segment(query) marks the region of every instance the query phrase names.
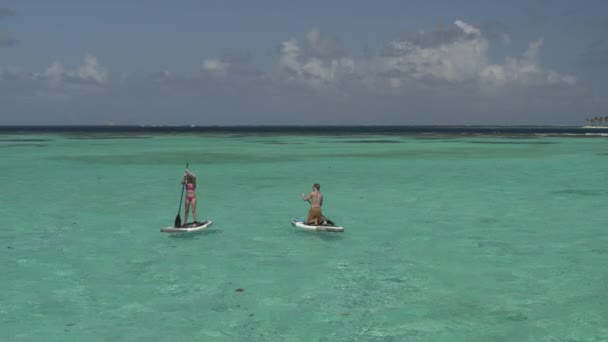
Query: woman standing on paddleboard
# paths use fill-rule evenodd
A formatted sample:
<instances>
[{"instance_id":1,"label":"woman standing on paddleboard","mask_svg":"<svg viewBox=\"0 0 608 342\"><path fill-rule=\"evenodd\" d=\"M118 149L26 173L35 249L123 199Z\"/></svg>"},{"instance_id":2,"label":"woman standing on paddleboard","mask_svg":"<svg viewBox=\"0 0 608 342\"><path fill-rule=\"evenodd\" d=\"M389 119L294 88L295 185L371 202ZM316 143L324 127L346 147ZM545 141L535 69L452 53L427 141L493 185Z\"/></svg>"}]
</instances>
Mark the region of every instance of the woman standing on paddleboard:
<instances>
[{"instance_id":1,"label":"woman standing on paddleboard","mask_svg":"<svg viewBox=\"0 0 608 342\"><path fill-rule=\"evenodd\" d=\"M185 185L187 191L186 196L185 205L184 226L187 226L189 211L192 210L193 218L193 222L197 222L196 203L196 196L195 192L196 186L196 174L191 173L187 168L181 183Z\"/></svg>"}]
</instances>

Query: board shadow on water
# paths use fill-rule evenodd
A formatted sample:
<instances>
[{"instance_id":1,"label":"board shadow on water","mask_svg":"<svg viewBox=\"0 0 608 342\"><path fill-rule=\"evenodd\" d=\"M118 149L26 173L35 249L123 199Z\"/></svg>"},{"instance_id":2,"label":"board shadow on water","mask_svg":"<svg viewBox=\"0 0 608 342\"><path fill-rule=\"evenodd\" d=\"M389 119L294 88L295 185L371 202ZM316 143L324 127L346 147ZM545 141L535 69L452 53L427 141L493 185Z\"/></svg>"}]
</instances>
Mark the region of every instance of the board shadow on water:
<instances>
[{"instance_id":1,"label":"board shadow on water","mask_svg":"<svg viewBox=\"0 0 608 342\"><path fill-rule=\"evenodd\" d=\"M314 239L318 239L326 241L333 241L340 240L344 239L344 232L329 232L313 231L295 230L294 229L293 234L304 237L307 236Z\"/></svg>"},{"instance_id":2,"label":"board shadow on water","mask_svg":"<svg viewBox=\"0 0 608 342\"><path fill-rule=\"evenodd\" d=\"M166 233L166 235L169 235L169 238L176 239L197 239L202 237L214 235L223 233L223 231L218 229L211 229L209 230L203 230L195 232L170 233Z\"/></svg>"}]
</instances>

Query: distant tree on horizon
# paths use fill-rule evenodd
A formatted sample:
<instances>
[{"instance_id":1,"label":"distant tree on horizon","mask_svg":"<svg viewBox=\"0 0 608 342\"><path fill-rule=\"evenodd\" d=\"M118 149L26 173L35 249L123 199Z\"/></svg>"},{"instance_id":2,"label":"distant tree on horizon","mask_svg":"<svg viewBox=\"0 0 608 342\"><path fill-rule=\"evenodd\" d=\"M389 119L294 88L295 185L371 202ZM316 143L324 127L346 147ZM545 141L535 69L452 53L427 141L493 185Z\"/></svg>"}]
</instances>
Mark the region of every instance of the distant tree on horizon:
<instances>
[{"instance_id":1,"label":"distant tree on horizon","mask_svg":"<svg viewBox=\"0 0 608 342\"><path fill-rule=\"evenodd\" d=\"M587 118L585 118L585 122L586 121L588 125L593 126L597 126L604 127L604 125L608 125L608 115L604 116L598 116Z\"/></svg>"}]
</instances>

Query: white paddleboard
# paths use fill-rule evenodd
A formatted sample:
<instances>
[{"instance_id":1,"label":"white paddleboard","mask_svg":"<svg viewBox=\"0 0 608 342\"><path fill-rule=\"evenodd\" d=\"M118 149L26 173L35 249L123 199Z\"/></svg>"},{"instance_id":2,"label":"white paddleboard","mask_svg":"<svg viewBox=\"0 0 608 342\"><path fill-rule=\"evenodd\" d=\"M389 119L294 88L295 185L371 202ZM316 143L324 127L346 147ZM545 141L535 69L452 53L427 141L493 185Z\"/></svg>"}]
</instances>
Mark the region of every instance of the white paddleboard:
<instances>
[{"instance_id":1,"label":"white paddleboard","mask_svg":"<svg viewBox=\"0 0 608 342\"><path fill-rule=\"evenodd\" d=\"M193 223L189 223L184 226L180 227L167 227L163 228L159 231L169 233L176 233L195 232L203 230L208 228L212 225L212 221L205 220L207 221Z\"/></svg>"},{"instance_id":2,"label":"white paddleboard","mask_svg":"<svg viewBox=\"0 0 608 342\"><path fill-rule=\"evenodd\" d=\"M344 232L344 228L336 225L332 222L328 221L329 225L309 225L304 222L305 220L301 218L292 218L291 223L293 226L299 229L310 230L315 231L338 232Z\"/></svg>"}]
</instances>

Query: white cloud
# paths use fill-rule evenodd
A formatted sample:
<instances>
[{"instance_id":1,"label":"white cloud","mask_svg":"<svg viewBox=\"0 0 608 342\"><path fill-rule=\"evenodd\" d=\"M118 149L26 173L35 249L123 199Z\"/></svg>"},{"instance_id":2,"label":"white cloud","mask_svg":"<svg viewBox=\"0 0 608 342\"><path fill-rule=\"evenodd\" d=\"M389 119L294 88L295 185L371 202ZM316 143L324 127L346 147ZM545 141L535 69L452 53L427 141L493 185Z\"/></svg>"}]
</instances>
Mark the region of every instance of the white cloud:
<instances>
[{"instance_id":1,"label":"white cloud","mask_svg":"<svg viewBox=\"0 0 608 342\"><path fill-rule=\"evenodd\" d=\"M491 64L488 60L489 42L479 29L462 21L458 20L454 23L464 34L453 40L432 46L418 44L414 41L405 40L389 42L388 46L390 53L378 56L372 61L376 64L372 69L390 78L390 84L394 87L396 77L404 81L426 81L456 83L466 82L476 84L481 88L488 85L497 86L520 86L573 85L576 81L575 77L561 74L555 71L546 69L541 66L538 59L539 50L542 46L542 40L531 43L521 58L507 57L504 64Z\"/></svg>"},{"instance_id":2,"label":"white cloud","mask_svg":"<svg viewBox=\"0 0 608 342\"><path fill-rule=\"evenodd\" d=\"M98 62L95 56L87 54L84 59L83 64L76 69L72 70L67 69L59 62L54 62L43 73L35 73L33 77L36 80L46 81L50 85L54 87L86 85L86 84L101 85L107 81L107 72Z\"/></svg>"},{"instance_id":3,"label":"white cloud","mask_svg":"<svg viewBox=\"0 0 608 342\"><path fill-rule=\"evenodd\" d=\"M105 83L107 79L107 74L105 69L101 67L94 56L88 54L85 56L84 65L80 66L76 73L72 75L79 79L86 80L92 80L98 83Z\"/></svg>"},{"instance_id":4,"label":"white cloud","mask_svg":"<svg viewBox=\"0 0 608 342\"><path fill-rule=\"evenodd\" d=\"M44 80L48 81L52 84L60 84L66 72L63 67L62 64L56 61L43 72L34 74L34 79L40 80Z\"/></svg>"},{"instance_id":5,"label":"white cloud","mask_svg":"<svg viewBox=\"0 0 608 342\"><path fill-rule=\"evenodd\" d=\"M222 74L226 71L227 65L227 64L218 59L208 59L203 61L202 66L202 71L218 74Z\"/></svg>"},{"instance_id":6,"label":"white cloud","mask_svg":"<svg viewBox=\"0 0 608 342\"><path fill-rule=\"evenodd\" d=\"M481 34L480 30L471 25L468 24L460 20L455 20L455 25L461 29L465 34L475 35L476 36L480 36Z\"/></svg>"},{"instance_id":7,"label":"white cloud","mask_svg":"<svg viewBox=\"0 0 608 342\"><path fill-rule=\"evenodd\" d=\"M298 61L298 57L300 50L296 40L293 38L289 40L281 43L281 51L279 61L279 65L291 75L299 75L302 73L300 64Z\"/></svg>"},{"instance_id":8,"label":"white cloud","mask_svg":"<svg viewBox=\"0 0 608 342\"><path fill-rule=\"evenodd\" d=\"M295 39L290 39L281 43L281 53L279 59L279 64L288 80L308 85L316 88L325 87L333 87L338 83L347 75L355 73L355 60L351 57L343 57L325 60L315 57L307 58L301 55L301 51ZM317 34L313 31L313 35Z\"/></svg>"},{"instance_id":9,"label":"white cloud","mask_svg":"<svg viewBox=\"0 0 608 342\"><path fill-rule=\"evenodd\" d=\"M421 47L407 41L403 42L397 41L389 43L395 55L391 56L380 56L373 62L378 64L377 69L384 73L401 75L401 77L417 80L431 79L452 82L468 81L476 78L480 68L485 64L488 42L479 35L473 39L460 39L448 44L443 44L437 47Z\"/></svg>"},{"instance_id":10,"label":"white cloud","mask_svg":"<svg viewBox=\"0 0 608 342\"><path fill-rule=\"evenodd\" d=\"M574 77L543 68L540 64L538 56L543 40L530 43L529 47L521 57L506 57L503 64L496 64L489 61L490 42L479 28L460 20L455 20L453 28L441 28L436 31L427 32L421 31L404 36L400 39L388 42L383 49L370 58L362 59L343 55L337 39L328 37L315 27L305 35L305 48L301 48L297 39L293 38L283 41L280 45L278 62L279 72L274 81L303 85L320 90L356 88L364 88L371 92L419 87L427 88L433 85L440 84L457 86L461 84L473 85L482 90L489 86L496 88L507 86L523 87L534 86L573 85L576 81ZM203 60L202 71L223 75L234 68L233 63L227 58ZM510 37L504 33L502 44L510 44Z\"/></svg>"},{"instance_id":11,"label":"white cloud","mask_svg":"<svg viewBox=\"0 0 608 342\"><path fill-rule=\"evenodd\" d=\"M155 72L139 78L125 74L116 76L116 86L138 86L156 91L158 87L148 88L150 79L167 85L161 89L197 89L204 88L206 93L218 91L217 82L225 83L227 89L241 88L253 94L265 94L274 99L280 99L288 92L296 93L309 89L332 98L335 94L372 97L379 94L409 95L414 97L445 92L475 95L489 91L499 94L507 94L505 88L511 89L562 85L569 86L576 83L576 78L542 66L538 55L543 45L543 40L531 42L528 48L519 56L507 56L502 63L490 62L490 42L481 29L457 19L452 27L426 33L419 31L389 42L378 52L369 54L364 58L332 53L336 40L326 38L319 29L314 28L305 35L303 44L293 37L281 43L277 62L278 72L263 72L256 68L250 55L235 53L202 60L199 71L218 77L178 76L165 71ZM57 61L40 73L26 73L15 67L0 67L0 79L6 88L17 89L34 94L47 93L53 95L69 96L97 91L114 91L109 87L100 87L108 83L108 74L93 55L87 54L81 65L71 69ZM11 87L9 82L16 79L21 81L19 87Z\"/></svg>"},{"instance_id":12,"label":"white cloud","mask_svg":"<svg viewBox=\"0 0 608 342\"><path fill-rule=\"evenodd\" d=\"M244 81L249 82L259 80L266 79L267 75L261 71L253 64L253 60L249 54L237 53L229 53L224 55L220 58L216 58L203 60L201 70L204 73L212 75L218 80L239 82Z\"/></svg>"},{"instance_id":13,"label":"white cloud","mask_svg":"<svg viewBox=\"0 0 608 342\"><path fill-rule=\"evenodd\" d=\"M562 75L552 70L545 70L539 65L538 58L539 51L543 44L542 40L531 42L521 58L507 57L504 65L486 65L480 74L482 83L494 86L516 85L525 86L562 85L573 85L576 81L575 77L568 75Z\"/></svg>"}]
</instances>

